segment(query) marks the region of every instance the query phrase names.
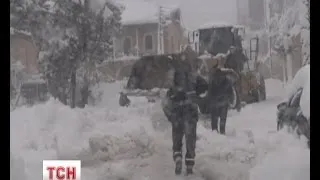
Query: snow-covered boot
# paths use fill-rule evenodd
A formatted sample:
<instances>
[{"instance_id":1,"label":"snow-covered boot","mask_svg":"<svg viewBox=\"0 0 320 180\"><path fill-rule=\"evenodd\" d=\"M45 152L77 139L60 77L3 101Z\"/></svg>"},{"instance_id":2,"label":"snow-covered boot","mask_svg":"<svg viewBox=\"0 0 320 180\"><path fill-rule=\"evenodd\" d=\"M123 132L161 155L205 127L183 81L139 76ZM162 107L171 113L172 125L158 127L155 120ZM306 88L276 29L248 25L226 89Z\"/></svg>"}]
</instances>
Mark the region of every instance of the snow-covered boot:
<instances>
[{"instance_id":1,"label":"snow-covered boot","mask_svg":"<svg viewBox=\"0 0 320 180\"><path fill-rule=\"evenodd\" d=\"M226 123L226 116L222 116L220 119L220 121L219 125L220 129L218 130L220 130L220 134L225 135Z\"/></svg>"},{"instance_id":2,"label":"snow-covered boot","mask_svg":"<svg viewBox=\"0 0 320 180\"><path fill-rule=\"evenodd\" d=\"M179 156L175 158L175 173L176 175L180 175L182 171L182 157Z\"/></svg>"},{"instance_id":3,"label":"snow-covered boot","mask_svg":"<svg viewBox=\"0 0 320 180\"><path fill-rule=\"evenodd\" d=\"M186 175L190 175L193 174L193 165L187 165L186 170Z\"/></svg>"},{"instance_id":4,"label":"snow-covered boot","mask_svg":"<svg viewBox=\"0 0 320 180\"><path fill-rule=\"evenodd\" d=\"M225 135L225 124L220 124L220 134Z\"/></svg>"}]
</instances>

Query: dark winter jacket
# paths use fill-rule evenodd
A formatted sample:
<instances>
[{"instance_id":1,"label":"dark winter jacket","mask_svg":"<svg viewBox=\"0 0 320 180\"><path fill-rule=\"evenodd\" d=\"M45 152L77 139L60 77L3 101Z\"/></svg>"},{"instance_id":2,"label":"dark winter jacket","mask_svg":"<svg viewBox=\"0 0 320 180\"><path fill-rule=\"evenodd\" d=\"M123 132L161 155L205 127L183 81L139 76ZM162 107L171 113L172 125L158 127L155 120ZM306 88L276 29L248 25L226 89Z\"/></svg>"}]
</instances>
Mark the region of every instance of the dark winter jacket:
<instances>
[{"instance_id":1,"label":"dark winter jacket","mask_svg":"<svg viewBox=\"0 0 320 180\"><path fill-rule=\"evenodd\" d=\"M208 92L208 97L207 97L211 107L220 107L228 105L233 95L233 90L232 88L235 82L237 77L234 71L232 71L224 69L215 68L210 71L209 85ZM232 78L229 77L232 76Z\"/></svg>"},{"instance_id":2,"label":"dark winter jacket","mask_svg":"<svg viewBox=\"0 0 320 180\"><path fill-rule=\"evenodd\" d=\"M231 53L230 52L227 56L225 67L228 68L230 68L239 73L242 71L243 71L244 65L247 60L246 56L243 54L241 49L236 49L235 52Z\"/></svg>"},{"instance_id":3,"label":"dark winter jacket","mask_svg":"<svg viewBox=\"0 0 320 180\"><path fill-rule=\"evenodd\" d=\"M173 82L173 86L169 88L165 97L162 102L162 107L164 112L167 117L171 117L171 114L176 114L177 112L175 111L181 111L181 107L183 109L193 108L191 109L196 109L196 104L195 99L197 92L195 91L199 90L198 94L206 90L206 83L205 83L198 78L191 72L191 68L187 62L183 62L182 65L176 68L175 69ZM197 83L203 83L197 88L195 87L197 87Z\"/></svg>"},{"instance_id":4,"label":"dark winter jacket","mask_svg":"<svg viewBox=\"0 0 320 180\"><path fill-rule=\"evenodd\" d=\"M194 90L195 92L195 88L194 85L195 79L192 74L191 70L192 70L190 65L186 62L185 61L181 63L180 66L175 67L174 72L173 82L173 86L169 88L168 93L167 91L167 96L171 99L175 101L183 101L187 100L188 96L188 94L193 93Z\"/></svg>"},{"instance_id":5,"label":"dark winter jacket","mask_svg":"<svg viewBox=\"0 0 320 180\"><path fill-rule=\"evenodd\" d=\"M202 94L207 92L209 86L207 81L202 77L199 74L196 78L196 81L194 85L197 97L198 96Z\"/></svg>"}]
</instances>

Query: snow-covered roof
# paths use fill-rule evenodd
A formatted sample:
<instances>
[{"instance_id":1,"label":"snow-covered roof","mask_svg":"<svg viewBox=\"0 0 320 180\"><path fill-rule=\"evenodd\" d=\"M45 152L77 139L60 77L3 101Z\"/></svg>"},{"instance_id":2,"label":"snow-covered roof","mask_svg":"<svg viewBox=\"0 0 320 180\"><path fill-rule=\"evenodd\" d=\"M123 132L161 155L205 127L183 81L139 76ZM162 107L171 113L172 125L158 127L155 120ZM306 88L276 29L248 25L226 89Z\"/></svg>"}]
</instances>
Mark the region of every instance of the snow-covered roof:
<instances>
[{"instance_id":1,"label":"snow-covered roof","mask_svg":"<svg viewBox=\"0 0 320 180\"><path fill-rule=\"evenodd\" d=\"M122 14L122 23L126 25L137 24L154 23L158 23L159 6L156 4L152 2L140 0L118 0L116 1L124 6L124 10ZM163 8L164 14L167 15L173 10L177 8L172 6L171 7L167 7Z\"/></svg>"},{"instance_id":2,"label":"snow-covered roof","mask_svg":"<svg viewBox=\"0 0 320 180\"><path fill-rule=\"evenodd\" d=\"M206 29L213 28L228 27L233 27L234 25L230 23L224 22L209 22L211 23L206 23L200 26L199 29Z\"/></svg>"},{"instance_id":3,"label":"snow-covered roof","mask_svg":"<svg viewBox=\"0 0 320 180\"><path fill-rule=\"evenodd\" d=\"M246 28L246 26L237 24L235 25L233 25L233 27L238 28Z\"/></svg>"},{"instance_id":4,"label":"snow-covered roof","mask_svg":"<svg viewBox=\"0 0 320 180\"><path fill-rule=\"evenodd\" d=\"M31 32L26 31L22 30L19 30L12 27L10 27L10 36L15 37L20 37L24 38L24 39L29 41L33 44L35 48L37 47L34 40L32 35Z\"/></svg>"},{"instance_id":5,"label":"snow-covered roof","mask_svg":"<svg viewBox=\"0 0 320 180\"><path fill-rule=\"evenodd\" d=\"M124 56L117 58L112 61L126 61L137 60L141 57L137 56Z\"/></svg>"}]
</instances>

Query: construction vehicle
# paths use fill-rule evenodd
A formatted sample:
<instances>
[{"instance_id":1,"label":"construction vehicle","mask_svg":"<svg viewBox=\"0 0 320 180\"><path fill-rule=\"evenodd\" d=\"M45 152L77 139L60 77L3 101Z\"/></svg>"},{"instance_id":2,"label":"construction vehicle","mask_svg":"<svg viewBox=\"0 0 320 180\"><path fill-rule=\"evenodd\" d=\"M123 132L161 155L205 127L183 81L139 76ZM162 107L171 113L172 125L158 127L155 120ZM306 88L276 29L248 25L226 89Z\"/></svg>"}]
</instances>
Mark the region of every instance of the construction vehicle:
<instances>
[{"instance_id":1,"label":"construction vehicle","mask_svg":"<svg viewBox=\"0 0 320 180\"><path fill-rule=\"evenodd\" d=\"M242 49L242 40L240 34L245 34L245 29L243 26L223 25L212 25L212 26L199 29L190 33L189 36L189 43L185 48L181 48L182 52L177 54L159 55L145 56L136 61L132 68L131 74L128 81L126 91L125 93L130 96L158 96L161 94L156 90L151 90L155 88L168 88L172 79L172 73L175 68L176 67L181 65L181 61L188 61L191 66L190 70L198 73L205 79L207 80L209 70L217 59L226 57L231 47L236 47L247 60L243 71L239 72L240 79L237 84L238 94L235 93L233 101L231 103L231 108L235 108L241 104L240 100L249 103L265 100L266 96L265 85L263 76L258 72L256 70L258 54L258 47L259 41L258 37L250 38L250 46L249 53Z\"/></svg>"},{"instance_id":2,"label":"construction vehicle","mask_svg":"<svg viewBox=\"0 0 320 180\"><path fill-rule=\"evenodd\" d=\"M203 77L208 77L209 70L216 61L220 58L226 58L227 53L230 53L230 49L234 47L238 50L239 56L236 56L240 62L241 57L246 59L243 69L238 72L240 78L238 83L236 84L238 92L238 99L234 99L233 103L231 103L231 107L234 108L239 105L239 98L246 103L258 102L266 99L266 91L264 78L261 73L257 71L259 64L258 60L259 44L259 39L257 36L249 39L249 51L243 48L243 40L245 38L245 29L243 26L239 26L226 24L211 24L213 25L206 26L189 33L189 43L191 48L198 54L200 63L198 71Z\"/></svg>"}]
</instances>

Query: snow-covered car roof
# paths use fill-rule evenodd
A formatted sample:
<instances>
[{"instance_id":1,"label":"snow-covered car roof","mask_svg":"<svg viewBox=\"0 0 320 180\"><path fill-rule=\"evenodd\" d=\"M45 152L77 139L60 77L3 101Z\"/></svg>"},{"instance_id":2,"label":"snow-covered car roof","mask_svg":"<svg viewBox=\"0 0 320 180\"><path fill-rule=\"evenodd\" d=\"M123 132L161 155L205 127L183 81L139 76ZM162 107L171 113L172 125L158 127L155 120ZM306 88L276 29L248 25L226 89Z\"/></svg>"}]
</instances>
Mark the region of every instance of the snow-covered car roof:
<instances>
[{"instance_id":1,"label":"snow-covered car roof","mask_svg":"<svg viewBox=\"0 0 320 180\"><path fill-rule=\"evenodd\" d=\"M298 90L298 89L303 88L303 90L300 101L300 106L303 114L308 120L310 117L310 65L308 64L299 69L291 83L288 87L287 89L288 97L289 98L295 94Z\"/></svg>"},{"instance_id":2,"label":"snow-covered car roof","mask_svg":"<svg viewBox=\"0 0 320 180\"><path fill-rule=\"evenodd\" d=\"M206 23L199 27L198 30L206 29L215 28L231 27L234 27L234 25L230 23L224 22L209 22L211 23Z\"/></svg>"},{"instance_id":3,"label":"snow-covered car roof","mask_svg":"<svg viewBox=\"0 0 320 180\"><path fill-rule=\"evenodd\" d=\"M233 25L234 28L247 28L243 25Z\"/></svg>"}]
</instances>

